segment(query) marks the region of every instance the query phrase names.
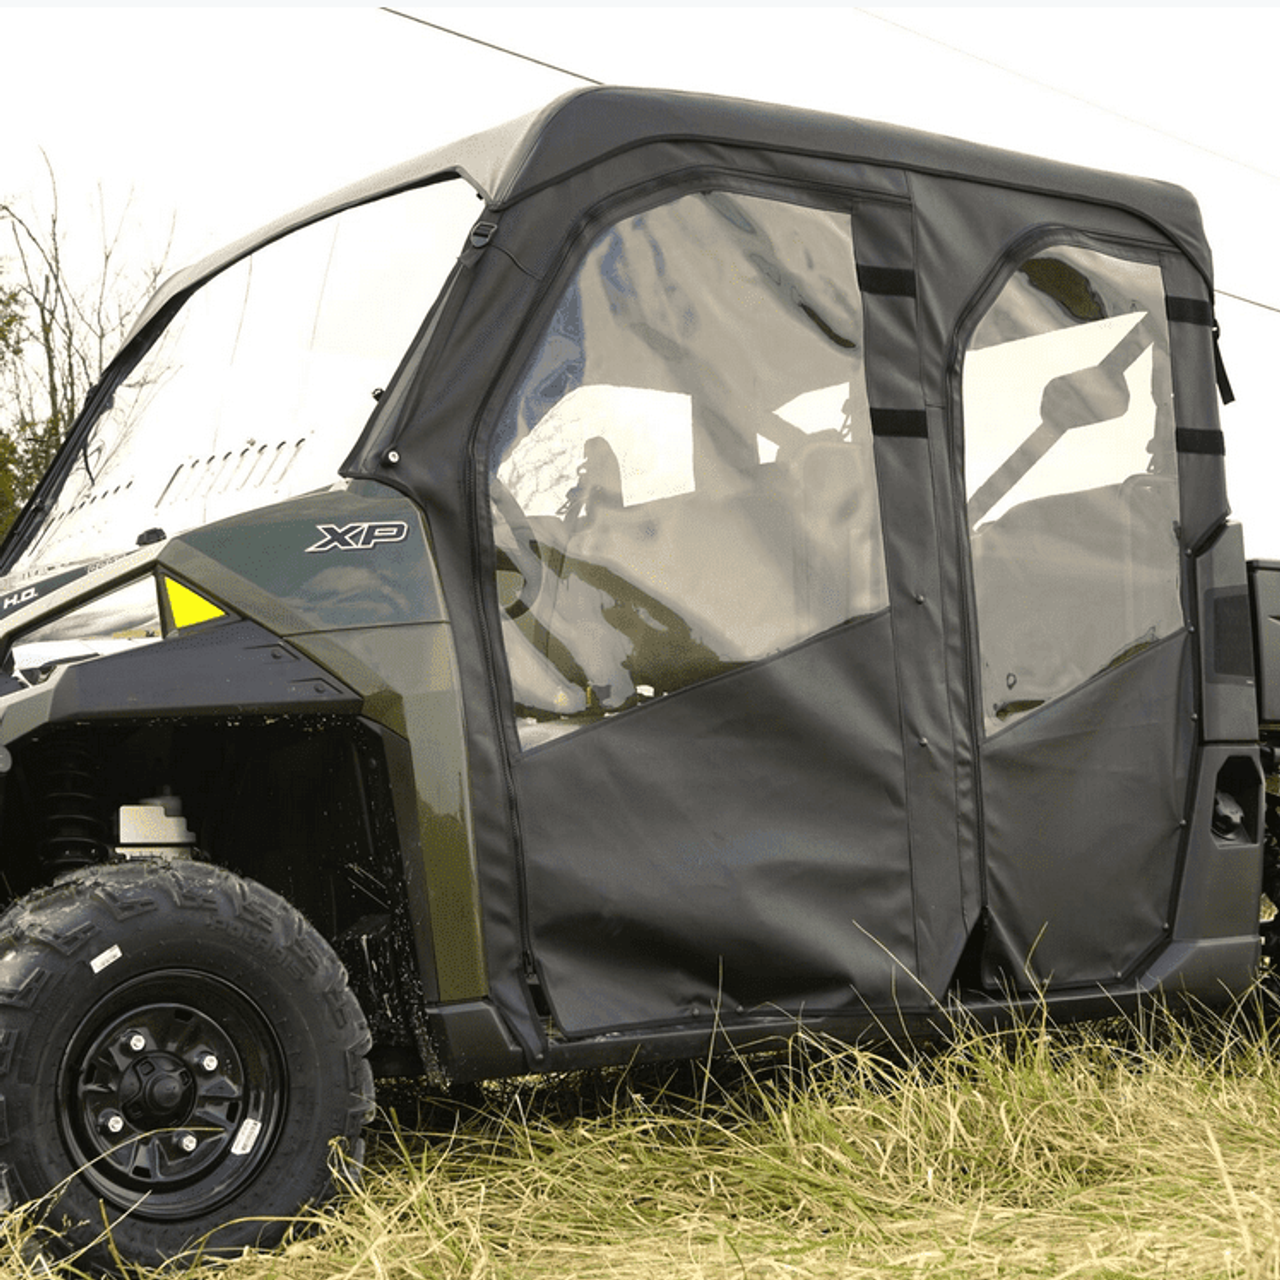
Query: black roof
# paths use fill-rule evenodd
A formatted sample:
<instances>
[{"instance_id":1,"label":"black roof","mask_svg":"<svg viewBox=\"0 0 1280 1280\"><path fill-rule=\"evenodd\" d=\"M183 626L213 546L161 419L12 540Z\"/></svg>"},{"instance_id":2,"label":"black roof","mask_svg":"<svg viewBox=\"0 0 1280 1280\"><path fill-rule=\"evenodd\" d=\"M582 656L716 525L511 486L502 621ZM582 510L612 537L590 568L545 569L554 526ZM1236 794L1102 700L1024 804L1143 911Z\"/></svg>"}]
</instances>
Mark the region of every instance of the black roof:
<instances>
[{"instance_id":1,"label":"black roof","mask_svg":"<svg viewBox=\"0 0 1280 1280\"><path fill-rule=\"evenodd\" d=\"M695 141L761 152L773 151L887 165L911 172L947 175L1001 186L1052 193L1123 208L1158 226L1186 252L1207 279L1211 278L1211 260L1194 197L1178 186L1160 181L1090 169L898 126L798 108L687 92L606 86L580 89L559 97L541 110L436 149L352 184L274 221L171 277L150 302L134 329L140 329L179 294L274 239L345 208L396 191L457 177L465 178L496 208L506 207L612 155L653 143Z\"/></svg>"}]
</instances>

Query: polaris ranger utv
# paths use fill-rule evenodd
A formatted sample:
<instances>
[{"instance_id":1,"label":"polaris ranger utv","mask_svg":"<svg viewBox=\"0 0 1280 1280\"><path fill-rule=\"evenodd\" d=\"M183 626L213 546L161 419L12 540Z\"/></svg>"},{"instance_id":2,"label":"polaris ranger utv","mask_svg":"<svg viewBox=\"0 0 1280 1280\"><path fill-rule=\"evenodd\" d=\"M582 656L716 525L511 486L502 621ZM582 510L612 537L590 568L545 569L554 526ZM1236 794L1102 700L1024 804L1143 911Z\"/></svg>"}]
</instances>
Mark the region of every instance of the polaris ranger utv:
<instances>
[{"instance_id":1,"label":"polaris ranger utv","mask_svg":"<svg viewBox=\"0 0 1280 1280\"><path fill-rule=\"evenodd\" d=\"M50 1225L81 1246L111 1224L121 1257L154 1263L205 1242L216 1253L279 1237L278 1217L325 1193L331 1141L358 1157L375 1074L421 1072L445 1084L692 1055L811 1029L853 1039L890 1020L910 1032L950 1006L989 1016L1041 999L1058 1019L1113 1013L1159 993L1218 1003L1245 991L1268 961L1262 925L1269 735L1280 721L1280 568L1247 565L1225 494L1211 264L1195 201L1182 190L876 124L698 95L605 88L572 93L532 116L421 157L277 222L169 280L141 317L1 551L0 1166L8 1204L50 1195Z\"/></svg>"}]
</instances>

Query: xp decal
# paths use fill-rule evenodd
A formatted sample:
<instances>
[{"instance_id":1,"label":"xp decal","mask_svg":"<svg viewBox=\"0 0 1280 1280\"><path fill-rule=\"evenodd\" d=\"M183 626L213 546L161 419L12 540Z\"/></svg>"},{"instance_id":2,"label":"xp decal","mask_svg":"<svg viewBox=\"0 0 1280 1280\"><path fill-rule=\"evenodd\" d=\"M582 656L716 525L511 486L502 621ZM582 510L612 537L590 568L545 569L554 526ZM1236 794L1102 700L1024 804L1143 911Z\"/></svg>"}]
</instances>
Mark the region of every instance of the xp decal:
<instances>
[{"instance_id":1,"label":"xp decal","mask_svg":"<svg viewBox=\"0 0 1280 1280\"><path fill-rule=\"evenodd\" d=\"M378 545L404 541L408 535L408 523L401 521L387 522L357 522L341 526L322 524L316 526L322 537L306 549L307 553L321 553L333 550L348 551L369 550Z\"/></svg>"}]
</instances>

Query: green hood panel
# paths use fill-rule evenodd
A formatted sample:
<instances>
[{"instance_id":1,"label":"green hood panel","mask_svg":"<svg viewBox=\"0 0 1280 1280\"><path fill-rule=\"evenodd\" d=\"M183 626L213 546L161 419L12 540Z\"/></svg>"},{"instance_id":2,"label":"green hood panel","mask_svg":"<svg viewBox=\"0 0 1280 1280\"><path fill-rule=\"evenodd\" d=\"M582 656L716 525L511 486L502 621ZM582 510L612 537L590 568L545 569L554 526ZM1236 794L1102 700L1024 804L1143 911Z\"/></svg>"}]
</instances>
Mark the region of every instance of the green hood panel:
<instances>
[{"instance_id":1,"label":"green hood panel","mask_svg":"<svg viewBox=\"0 0 1280 1280\"><path fill-rule=\"evenodd\" d=\"M196 529L169 542L159 557L160 566L192 582L217 601L280 634L445 621L446 614L420 511L413 503L383 486L361 483L346 489L313 494Z\"/></svg>"}]
</instances>

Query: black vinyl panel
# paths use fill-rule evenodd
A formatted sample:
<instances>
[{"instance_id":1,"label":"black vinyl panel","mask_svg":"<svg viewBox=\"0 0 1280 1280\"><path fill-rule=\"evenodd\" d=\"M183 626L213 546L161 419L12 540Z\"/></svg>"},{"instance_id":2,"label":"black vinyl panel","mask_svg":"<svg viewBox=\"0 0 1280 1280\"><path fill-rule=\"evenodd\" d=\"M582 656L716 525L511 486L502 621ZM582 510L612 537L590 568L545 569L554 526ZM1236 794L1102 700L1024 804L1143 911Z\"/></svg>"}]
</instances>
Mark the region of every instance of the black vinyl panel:
<instances>
[{"instance_id":1,"label":"black vinyl panel","mask_svg":"<svg viewBox=\"0 0 1280 1280\"><path fill-rule=\"evenodd\" d=\"M989 902L1004 954L998 958L1004 979L1018 986L1050 982L1054 987L1114 980L1137 964L1165 935L1168 929L1194 745L1188 636L1181 632L989 739L983 754Z\"/></svg>"},{"instance_id":2,"label":"black vinyl panel","mask_svg":"<svg viewBox=\"0 0 1280 1280\"><path fill-rule=\"evenodd\" d=\"M706 1016L716 1008L725 1019L770 1006L796 1013L889 1004L896 977L899 999L912 1003L913 920L901 744L888 618L884 616L837 630L774 659L689 689L529 753L517 763L533 942L558 1023L568 1035Z\"/></svg>"}]
</instances>

